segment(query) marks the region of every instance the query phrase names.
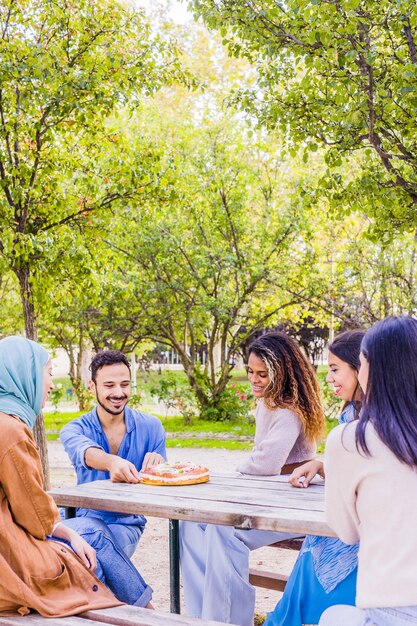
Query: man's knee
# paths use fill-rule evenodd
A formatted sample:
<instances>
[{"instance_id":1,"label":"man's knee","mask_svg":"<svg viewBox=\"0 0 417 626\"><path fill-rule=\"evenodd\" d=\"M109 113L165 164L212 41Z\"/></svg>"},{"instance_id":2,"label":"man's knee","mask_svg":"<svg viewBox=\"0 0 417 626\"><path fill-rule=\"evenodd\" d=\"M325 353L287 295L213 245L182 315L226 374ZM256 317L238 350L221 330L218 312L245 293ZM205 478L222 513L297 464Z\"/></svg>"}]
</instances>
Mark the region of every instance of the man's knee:
<instances>
[{"instance_id":1,"label":"man's knee","mask_svg":"<svg viewBox=\"0 0 417 626\"><path fill-rule=\"evenodd\" d=\"M113 539L109 528L103 520L93 517L76 517L64 521L64 524L76 531L91 545L94 545L90 542L94 539L104 539L111 540Z\"/></svg>"},{"instance_id":2,"label":"man's knee","mask_svg":"<svg viewBox=\"0 0 417 626\"><path fill-rule=\"evenodd\" d=\"M109 528L116 543L123 551L128 558L132 557L136 549L142 534L142 527L137 526L118 524L110 524Z\"/></svg>"}]
</instances>

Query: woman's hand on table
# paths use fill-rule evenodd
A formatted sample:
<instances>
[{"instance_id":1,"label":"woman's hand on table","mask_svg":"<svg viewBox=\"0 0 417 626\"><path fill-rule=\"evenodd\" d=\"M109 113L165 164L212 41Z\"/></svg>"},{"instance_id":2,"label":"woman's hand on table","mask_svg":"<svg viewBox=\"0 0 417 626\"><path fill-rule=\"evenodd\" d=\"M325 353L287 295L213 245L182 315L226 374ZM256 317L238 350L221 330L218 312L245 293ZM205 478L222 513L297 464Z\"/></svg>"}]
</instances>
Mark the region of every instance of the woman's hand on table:
<instances>
[{"instance_id":1,"label":"woman's hand on table","mask_svg":"<svg viewBox=\"0 0 417 626\"><path fill-rule=\"evenodd\" d=\"M292 473L289 478L289 483L293 486L299 488L306 488L317 474L319 475L324 479L325 479L323 462L319 460L312 460L295 469Z\"/></svg>"}]
</instances>

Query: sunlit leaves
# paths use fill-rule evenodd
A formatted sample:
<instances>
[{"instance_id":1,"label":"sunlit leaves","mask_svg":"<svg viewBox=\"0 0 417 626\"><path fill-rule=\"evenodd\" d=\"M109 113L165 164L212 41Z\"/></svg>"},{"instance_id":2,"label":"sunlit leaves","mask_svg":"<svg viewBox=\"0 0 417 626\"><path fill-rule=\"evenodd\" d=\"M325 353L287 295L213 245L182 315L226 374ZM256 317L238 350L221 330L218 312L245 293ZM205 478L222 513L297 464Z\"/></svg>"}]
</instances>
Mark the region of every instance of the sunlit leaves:
<instances>
[{"instance_id":1,"label":"sunlit leaves","mask_svg":"<svg viewBox=\"0 0 417 626\"><path fill-rule=\"evenodd\" d=\"M381 204L372 214L384 223L407 228L416 223L417 185L416 175L417 159L417 135L415 120L417 107L416 46L417 7L413 0L403 0L399 2L346 0L336 3L319 0L291 0L281 6L272 0L259 3L236 2L229 0L190 0L190 5L209 27L220 31L231 52L246 57L257 69L258 78L256 88L240 90L236 98L249 113L256 116L260 124L279 129L292 143L316 145L318 141L339 153L343 159L348 159L353 151L364 150L370 147L380 164L379 177L372 180L382 193L386 186L396 190L395 217L391 223L391 207ZM342 162L332 158L333 165L339 166Z\"/></svg>"},{"instance_id":2,"label":"sunlit leaves","mask_svg":"<svg viewBox=\"0 0 417 626\"><path fill-rule=\"evenodd\" d=\"M127 135L115 119L122 108L125 113L137 109L142 99L176 78L188 83L187 75L181 69L175 45L165 38L163 32L154 33L142 13L116 0L82 0L75 2L64 0L52 3L28 0L1 4L0 9L1 31L0 48L0 252L10 268L17 273L22 288L27 332L35 334L33 289L35 277L45 271L49 274L58 271L63 263L74 263L73 252L81 235L88 239L100 220L95 214L108 213L118 203L122 204L139 193L147 183L143 171L147 166L146 147L140 146Z\"/></svg>"}]
</instances>

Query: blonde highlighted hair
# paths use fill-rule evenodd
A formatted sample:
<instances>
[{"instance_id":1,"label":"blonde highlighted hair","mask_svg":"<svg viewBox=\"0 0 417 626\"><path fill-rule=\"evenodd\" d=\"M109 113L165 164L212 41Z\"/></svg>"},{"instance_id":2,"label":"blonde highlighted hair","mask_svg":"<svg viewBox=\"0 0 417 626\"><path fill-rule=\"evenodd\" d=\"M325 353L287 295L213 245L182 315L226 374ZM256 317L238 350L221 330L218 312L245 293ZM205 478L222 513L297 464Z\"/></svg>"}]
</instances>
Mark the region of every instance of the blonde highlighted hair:
<instances>
[{"instance_id":1,"label":"blonde highlighted hair","mask_svg":"<svg viewBox=\"0 0 417 626\"><path fill-rule=\"evenodd\" d=\"M268 332L257 339L249 346L249 354L253 353L264 362L270 382L265 390L264 397L265 404L269 409L286 408L297 414L301 421L305 435L312 440L316 439L323 434L325 421L318 382L314 369L302 352L297 343L283 332Z\"/></svg>"}]
</instances>

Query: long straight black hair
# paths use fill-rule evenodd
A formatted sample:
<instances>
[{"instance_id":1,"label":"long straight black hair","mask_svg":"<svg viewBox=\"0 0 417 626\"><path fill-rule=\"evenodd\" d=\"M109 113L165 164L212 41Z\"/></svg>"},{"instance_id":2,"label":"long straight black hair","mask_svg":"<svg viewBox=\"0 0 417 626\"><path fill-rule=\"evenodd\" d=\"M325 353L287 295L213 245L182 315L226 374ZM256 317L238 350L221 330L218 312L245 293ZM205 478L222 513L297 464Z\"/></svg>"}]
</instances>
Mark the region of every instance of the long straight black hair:
<instances>
[{"instance_id":1,"label":"long straight black hair","mask_svg":"<svg viewBox=\"0 0 417 626\"><path fill-rule=\"evenodd\" d=\"M389 317L377 323L366 333L362 342L361 351L369 364L369 373L361 416L356 431L356 443L368 456L370 453L365 441L366 429L368 422L372 423L380 439L400 461L411 466L417 465L417 319L405 316Z\"/></svg>"}]
</instances>

